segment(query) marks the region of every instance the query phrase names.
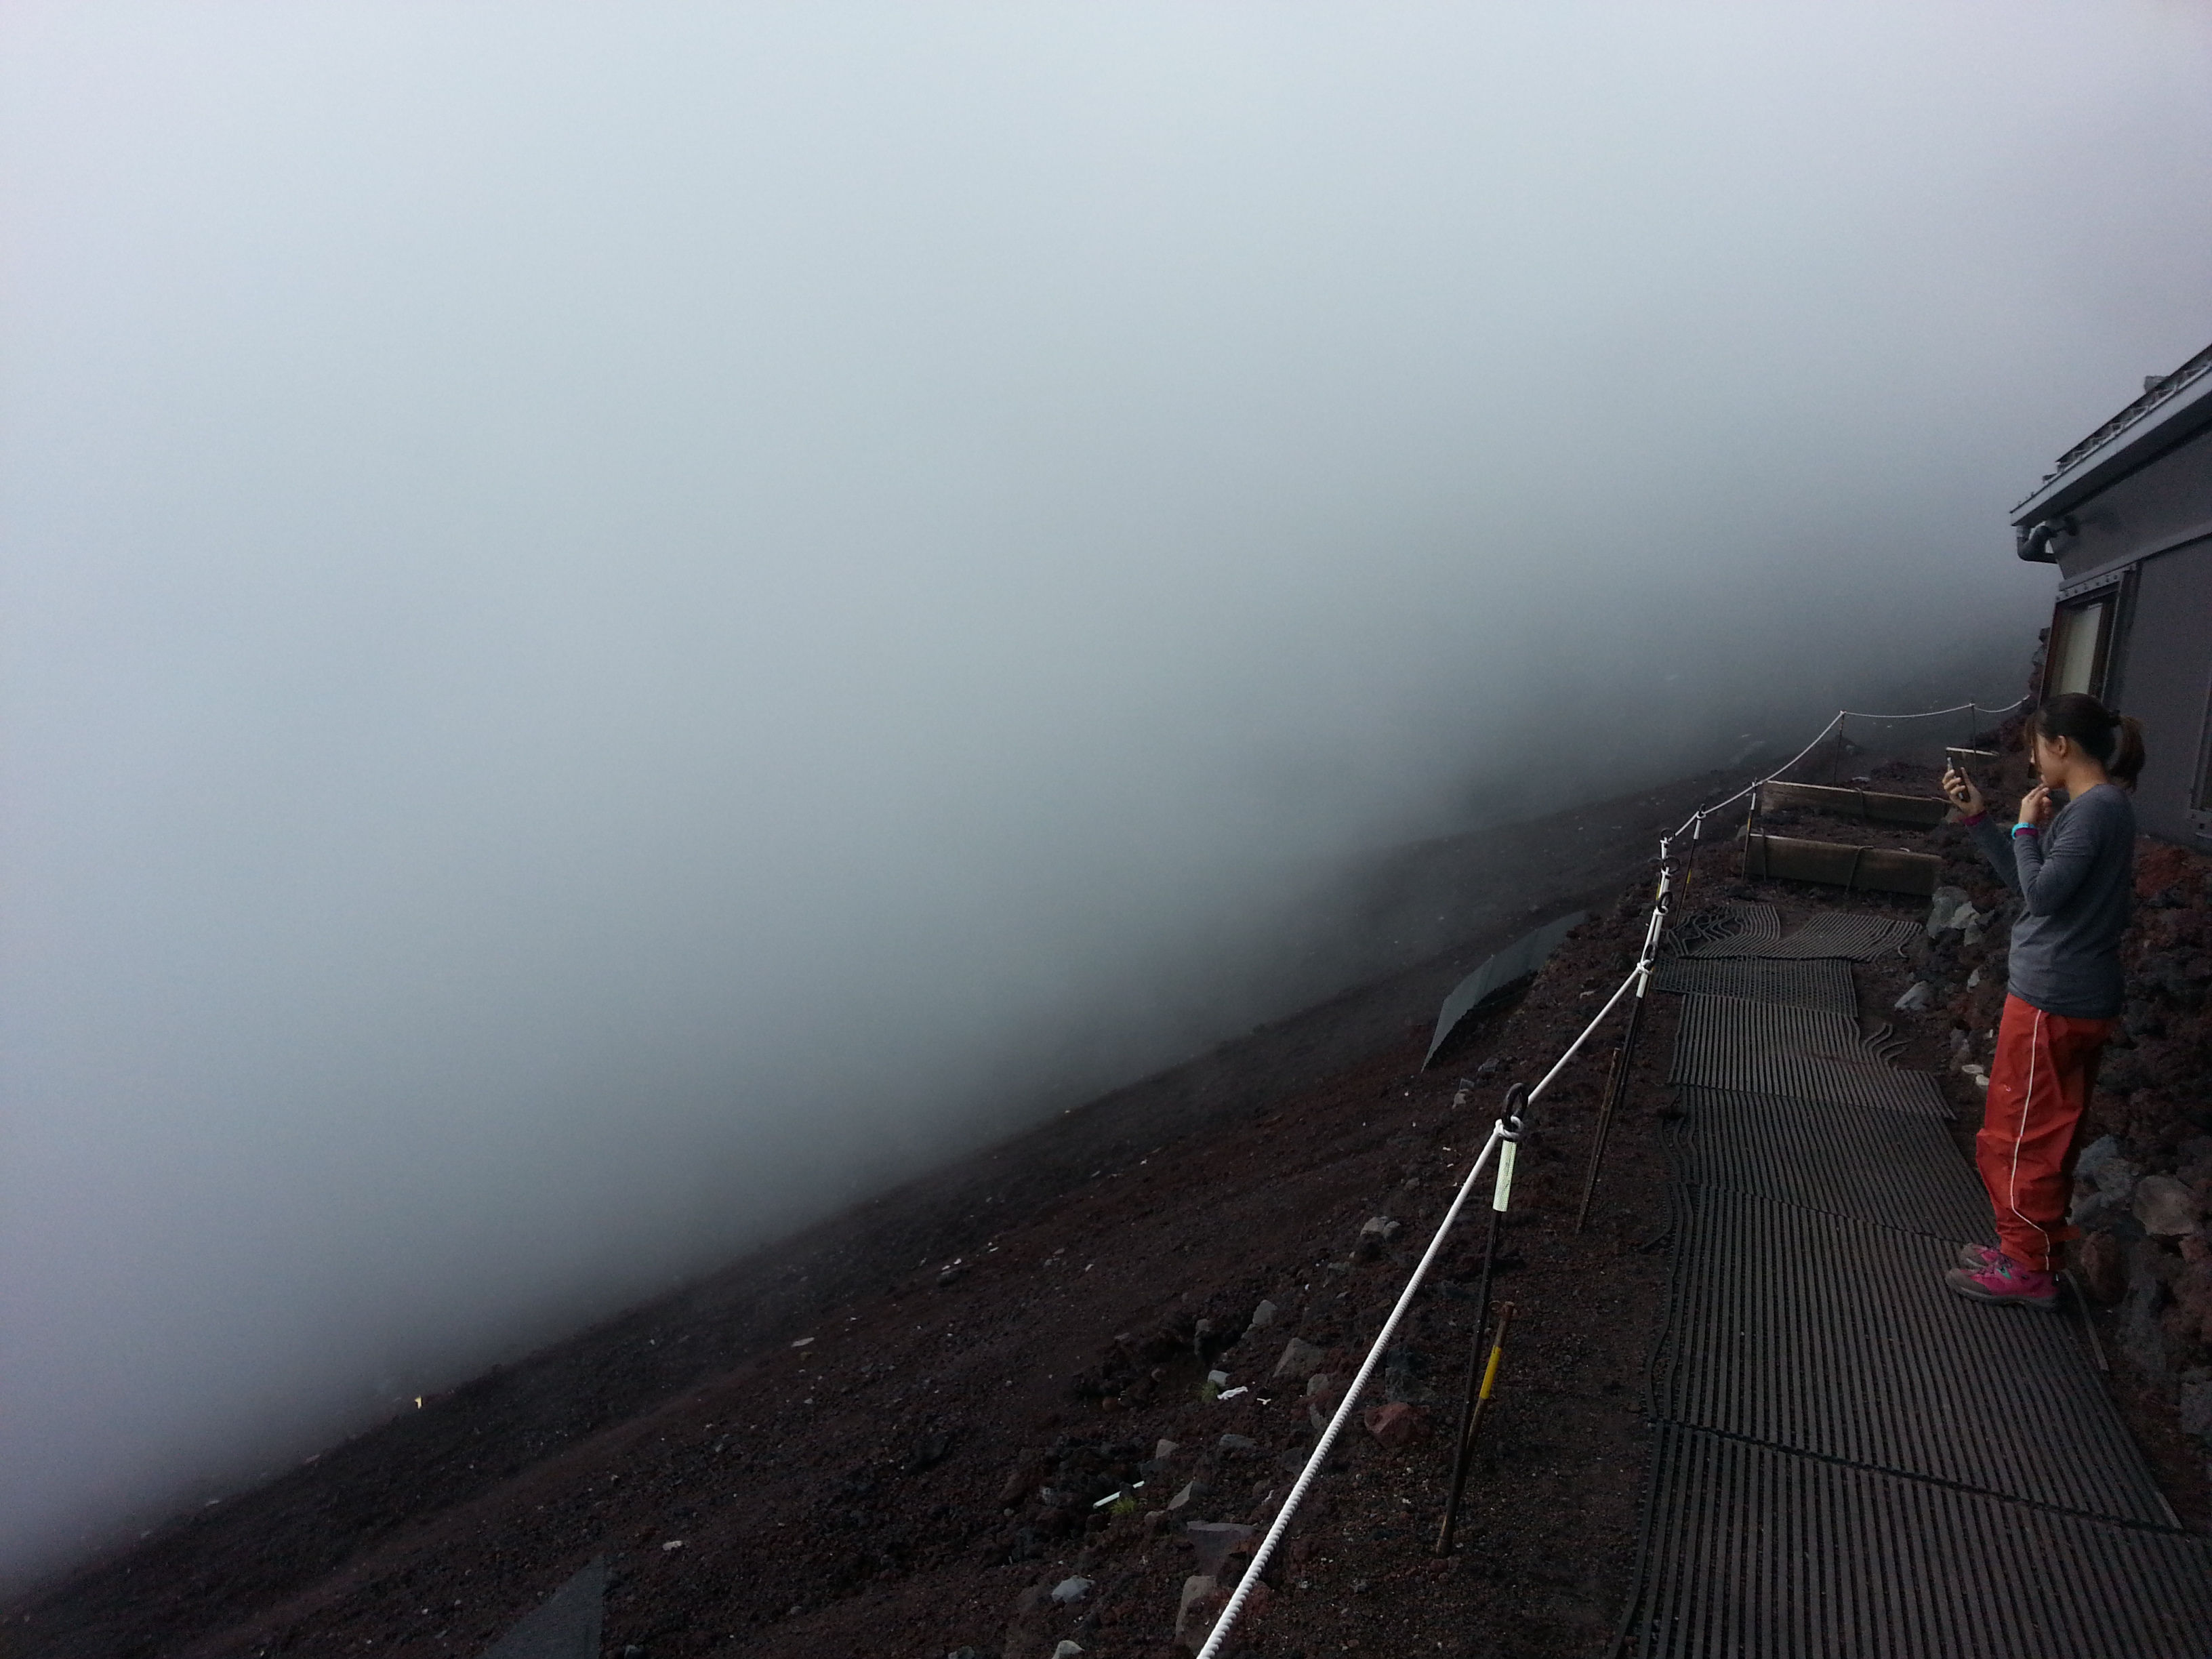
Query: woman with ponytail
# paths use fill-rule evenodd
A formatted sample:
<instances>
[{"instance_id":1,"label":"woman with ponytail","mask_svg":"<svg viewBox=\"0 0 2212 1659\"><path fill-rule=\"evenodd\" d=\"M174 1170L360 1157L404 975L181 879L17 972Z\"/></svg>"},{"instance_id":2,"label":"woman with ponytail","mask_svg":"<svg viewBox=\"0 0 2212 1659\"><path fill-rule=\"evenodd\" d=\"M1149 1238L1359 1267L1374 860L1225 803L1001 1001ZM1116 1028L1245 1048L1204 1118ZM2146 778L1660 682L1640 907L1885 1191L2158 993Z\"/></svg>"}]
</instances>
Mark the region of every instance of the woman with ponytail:
<instances>
[{"instance_id":1,"label":"woman with ponytail","mask_svg":"<svg viewBox=\"0 0 2212 1659\"><path fill-rule=\"evenodd\" d=\"M1965 1245L1947 1284L1972 1300L2055 1309L2059 1246L2079 1233L2066 1224L2076 1145L2099 1056L2122 1006L2119 945L2130 913L2135 829L2130 795L2145 758L2140 725L2082 694L2065 694L2047 699L2029 720L2027 735L2038 783L2023 798L2008 834L1989 818L1982 793L1959 770L1947 771L1942 785L1980 848L2024 904L2011 933L2008 986L1975 1160L1992 1203L2000 1246ZM2054 811L2053 794L2063 790L2066 803Z\"/></svg>"}]
</instances>

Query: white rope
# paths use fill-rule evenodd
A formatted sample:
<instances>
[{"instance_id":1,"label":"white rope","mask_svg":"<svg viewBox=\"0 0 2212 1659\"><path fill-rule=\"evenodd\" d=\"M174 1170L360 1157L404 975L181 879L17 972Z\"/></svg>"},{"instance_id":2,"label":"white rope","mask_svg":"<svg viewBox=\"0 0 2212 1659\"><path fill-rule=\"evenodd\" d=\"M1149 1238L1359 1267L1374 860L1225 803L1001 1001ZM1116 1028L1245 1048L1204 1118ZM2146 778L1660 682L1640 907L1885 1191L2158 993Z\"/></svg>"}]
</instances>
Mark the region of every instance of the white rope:
<instances>
[{"instance_id":1,"label":"white rope","mask_svg":"<svg viewBox=\"0 0 2212 1659\"><path fill-rule=\"evenodd\" d=\"M1527 1098L1532 1104L1559 1074L1587 1042L1589 1037L1629 991L1649 969L1646 961L1640 960L1605 1005L1540 1082L1530 1090Z\"/></svg>"},{"instance_id":2,"label":"white rope","mask_svg":"<svg viewBox=\"0 0 2212 1659\"><path fill-rule=\"evenodd\" d=\"M1699 816L1711 816L1747 797L1790 769L1814 750L1844 718L1875 720L1894 721L1936 717L1969 710L2003 715L2031 699L2027 694L2002 707L1972 702L1908 714L1876 714L1843 709L1832 718L1807 745L1788 761L1726 799L1700 808L1673 831L1675 837L1692 827Z\"/></svg>"},{"instance_id":3,"label":"white rope","mask_svg":"<svg viewBox=\"0 0 2212 1659\"><path fill-rule=\"evenodd\" d=\"M1320 1469L1430 1268L1478 1180L1504 1136L1502 1120L1494 1127L1358 1373L1347 1387L1338 1409L1316 1443L1268 1531L1196 1658L1214 1659L1237 1620L1303 1498Z\"/></svg>"},{"instance_id":4,"label":"white rope","mask_svg":"<svg viewBox=\"0 0 2212 1659\"><path fill-rule=\"evenodd\" d=\"M1900 714L1879 714L1845 710L1842 712L1852 718L1888 721L1897 721L1934 717L1971 710L1995 714L2004 714L2030 700L2029 695L2025 694L2011 702L2002 705L1987 705L1974 702L1941 709Z\"/></svg>"},{"instance_id":5,"label":"white rope","mask_svg":"<svg viewBox=\"0 0 2212 1659\"><path fill-rule=\"evenodd\" d=\"M1344 1396L1196 1659L1214 1659L1303 1499L1415 1296L1477 1181L1504 1136L1502 1119L1492 1131ZM1524 1105L1532 1105L1587 1042L1631 988L1647 980L1655 964L1658 934L1663 923L1672 874L1669 837L1662 840L1662 875L1637 965L1545 1076L1525 1097Z\"/></svg>"},{"instance_id":6,"label":"white rope","mask_svg":"<svg viewBox=\"0 0 2212 1659\"><path fill-rule=\"evenodd\" d=\"M1680 836L1699 815L1712 815L1751 794L1768 781L1790 769L1820 744L1846 715L1840 712L1826 723L1809 743L1789 761L1720 802L1702 807L1674 829L1668 839Z\"/></svg>"},{"instance_id":7,"label":"white rope","mask_svg":"<svg viewBox=\"0 0 2212 1659\"><path fill-rule=\"evenodd\" d=\"M1431 1268L1475 1185L1504 1137L1502 1120L1494 1127L1318 1441L1195 1659L1216 1659L1296 1513ZM1881 719L1918 718L1984 707L1966 704L1912 716L1873 716L1840 710L1799 753L1771 773L1717 805L1699 807L1679 828L1661 839L1659 881L1637 963L1614 992L1546 1074L1525 1096L1524 1105L1533 1105L1577 1054L1632 988L1642 996L1656 966L1656 951L1668 905L1673 875L1672 843L1686 830L1702 830L1702 819L1747 796L1805 757L1845 718Z\"/></svg>"}]
</instances>

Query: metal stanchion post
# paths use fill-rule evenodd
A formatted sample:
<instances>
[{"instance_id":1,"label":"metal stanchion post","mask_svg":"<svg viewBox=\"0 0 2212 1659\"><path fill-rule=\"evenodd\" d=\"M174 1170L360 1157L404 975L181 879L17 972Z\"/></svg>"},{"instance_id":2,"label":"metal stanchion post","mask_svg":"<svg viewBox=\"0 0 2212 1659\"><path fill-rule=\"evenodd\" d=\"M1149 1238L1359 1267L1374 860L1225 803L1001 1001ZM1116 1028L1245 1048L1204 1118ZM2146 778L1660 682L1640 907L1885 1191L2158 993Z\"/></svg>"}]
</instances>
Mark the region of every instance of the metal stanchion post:
<instances>
[{"instance_id":1,"label":"metal stanchion post","mask_svg":"<svg viewBox=\"0 0 2212 1659\"><path fill-rule=\"evenodd\" d=\"M1434 1551L1439 1556L1449 1554L1472 1451L1472 1437L1483 1394L1484 1342L1490 1308L1490 1293L1498 1255L1502 1218L1509 1208L1516 1147L1524 1125L1519 1110L1526 1102L1526 1085L1516 1084L1509 1090L1499 1126L1501 1136L1487 1243L1478 1298L1475 1329L1446 1506Z\"/></svg>"}]
</instances>

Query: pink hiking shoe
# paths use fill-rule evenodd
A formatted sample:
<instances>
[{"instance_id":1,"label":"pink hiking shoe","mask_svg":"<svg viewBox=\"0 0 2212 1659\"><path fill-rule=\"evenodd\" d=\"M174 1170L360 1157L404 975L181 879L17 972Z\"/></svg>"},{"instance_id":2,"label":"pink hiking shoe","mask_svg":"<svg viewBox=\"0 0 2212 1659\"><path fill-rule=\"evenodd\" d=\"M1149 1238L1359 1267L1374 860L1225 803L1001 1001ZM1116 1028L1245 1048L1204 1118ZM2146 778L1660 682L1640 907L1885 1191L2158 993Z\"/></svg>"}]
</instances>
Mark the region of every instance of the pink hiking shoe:
<instances>
[{"instance_id":1,"label":"pink hiking shoe","mask_svg":"<svg viewBox=\"0 0 2212 1659\"><path fill-rule=\"evenodd\" d=\"M1981 1272L1991 1267L2001 1258L2002 1253L1997 1247L1968 1243L1960 1246L1957 1256L1957 1264L1971 1272Z\"/></svg>"},{"instance_id":2,"label":"pink hiking shoe","mask_svg":"<svg viewBox=\"0 0 2212 1659\"><path fill-rule=\"evenodd\" d=\"M1961 1267L1950 1269L1944 1277L1948 1289L1964 1297L1985 1303L2018 1305L2053 1311L2058 1305L2057 1278L2052 1273L2027 1268L1998 1253L1993 1261L1979 1270Z\"/></svg>"}]
</instances>

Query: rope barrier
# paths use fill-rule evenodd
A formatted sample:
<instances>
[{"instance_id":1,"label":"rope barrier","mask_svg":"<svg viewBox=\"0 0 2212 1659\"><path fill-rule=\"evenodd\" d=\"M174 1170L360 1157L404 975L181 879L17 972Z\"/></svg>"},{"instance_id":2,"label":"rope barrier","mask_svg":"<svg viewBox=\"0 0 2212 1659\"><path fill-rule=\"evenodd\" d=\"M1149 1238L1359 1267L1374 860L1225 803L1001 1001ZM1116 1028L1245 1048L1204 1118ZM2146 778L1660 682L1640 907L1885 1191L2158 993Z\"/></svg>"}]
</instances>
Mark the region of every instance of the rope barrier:
<instances>
[{"instance_id":1,"label":"rope barrier","mask_svg":"<svg viewBox=\"0 0 2212 1659\"><path fill-rule=\"evenodd\" d=\"M1498 1121L1358 1371L1347 1387L1338 1407L1195 1659L1215 1659L1304 1497L1405 1316L1482 1173L1508 1134L1503 1119ZM1532 1104L1640 978L1650 970L1651 961L1648 952L1544 1079L1527 1094Z\"/></svg>"},{"instance_id":2,"label":"rope barrier","mask_svg":"<svg viewBox=\"0 0 2212 1659\"><path fill-rule=\"evenodd\" d=\"M1216 1659L1378 1364L1481 1176L1499 1149L1526 1132L1517 1112L1510 1132L1506 1118L1498 1120L1376 1337L1195 1658ZM1846 718L1899 720L1984 710L1986 706L1972 702L1909 715L1873 715L1840 709L1791 760L1717 804L1701 806L1660 841L1660 876L1637 963L1613 993L1539 1082L1521 1098L1524 1107L1534 1104L1633 988L1639 1008L1655 967L1667 915L1672 908L1673 844L1686 831L1692 831L1692 861L1705 818L1753 793L1809 755ZM1477 1310L1478 1340L1487 1322L1488 1309ZM2023 696L1990 714L2006 714L2030 699Z\"/></svg>"},{"instance_id":3,"label":"rope barrier","mask_svg":"<svg viewBox=\"0 0 2212 1659\"><path fill-rule=\"evenodd\" d=\"M1899 714L1879 714L1845 710L1840 713L1851 718L1889 721L1929 718L1966 711L1984 712L1996 714L2008 714L2031 698L2025 694L2009 703L2000 705L1986 705L1973 702L1940 709Z\"/></svg>"},{"instance_id":4,"label":"rope barrier","mask_svg":"<svg viewBox=\"0 0 2212 1659\"><path fill-rule=\"evenodd\" d=\"M1290 1492L1196 1658L1216 1659L1307 1492L1320 1470L1388 1344L1396 1330L1479 1179L1504 1139L1506 1126L1498 1121L1360 1368Z\"/></svg>"},{"instance_id":5,"label":"rope barrier","mask_svg":"<svg viewBox=\"0 0 2212 1659\"><path fill-rule=\"evenodd\" d=\"M1877 714L1840 709L1797 754L1739 791L1717 803L1700 807L1672 832L1674 838L1693 827L1703 816L1711 816L1752 794L1768 782L1778 778L1811 753L1846 718L1887 721L1898 721L1936 717L1968 711L2005 715L2032 699L2027 694L2002 707L1972 702L1908 714Z\"/></svg>"}]
</instances>

